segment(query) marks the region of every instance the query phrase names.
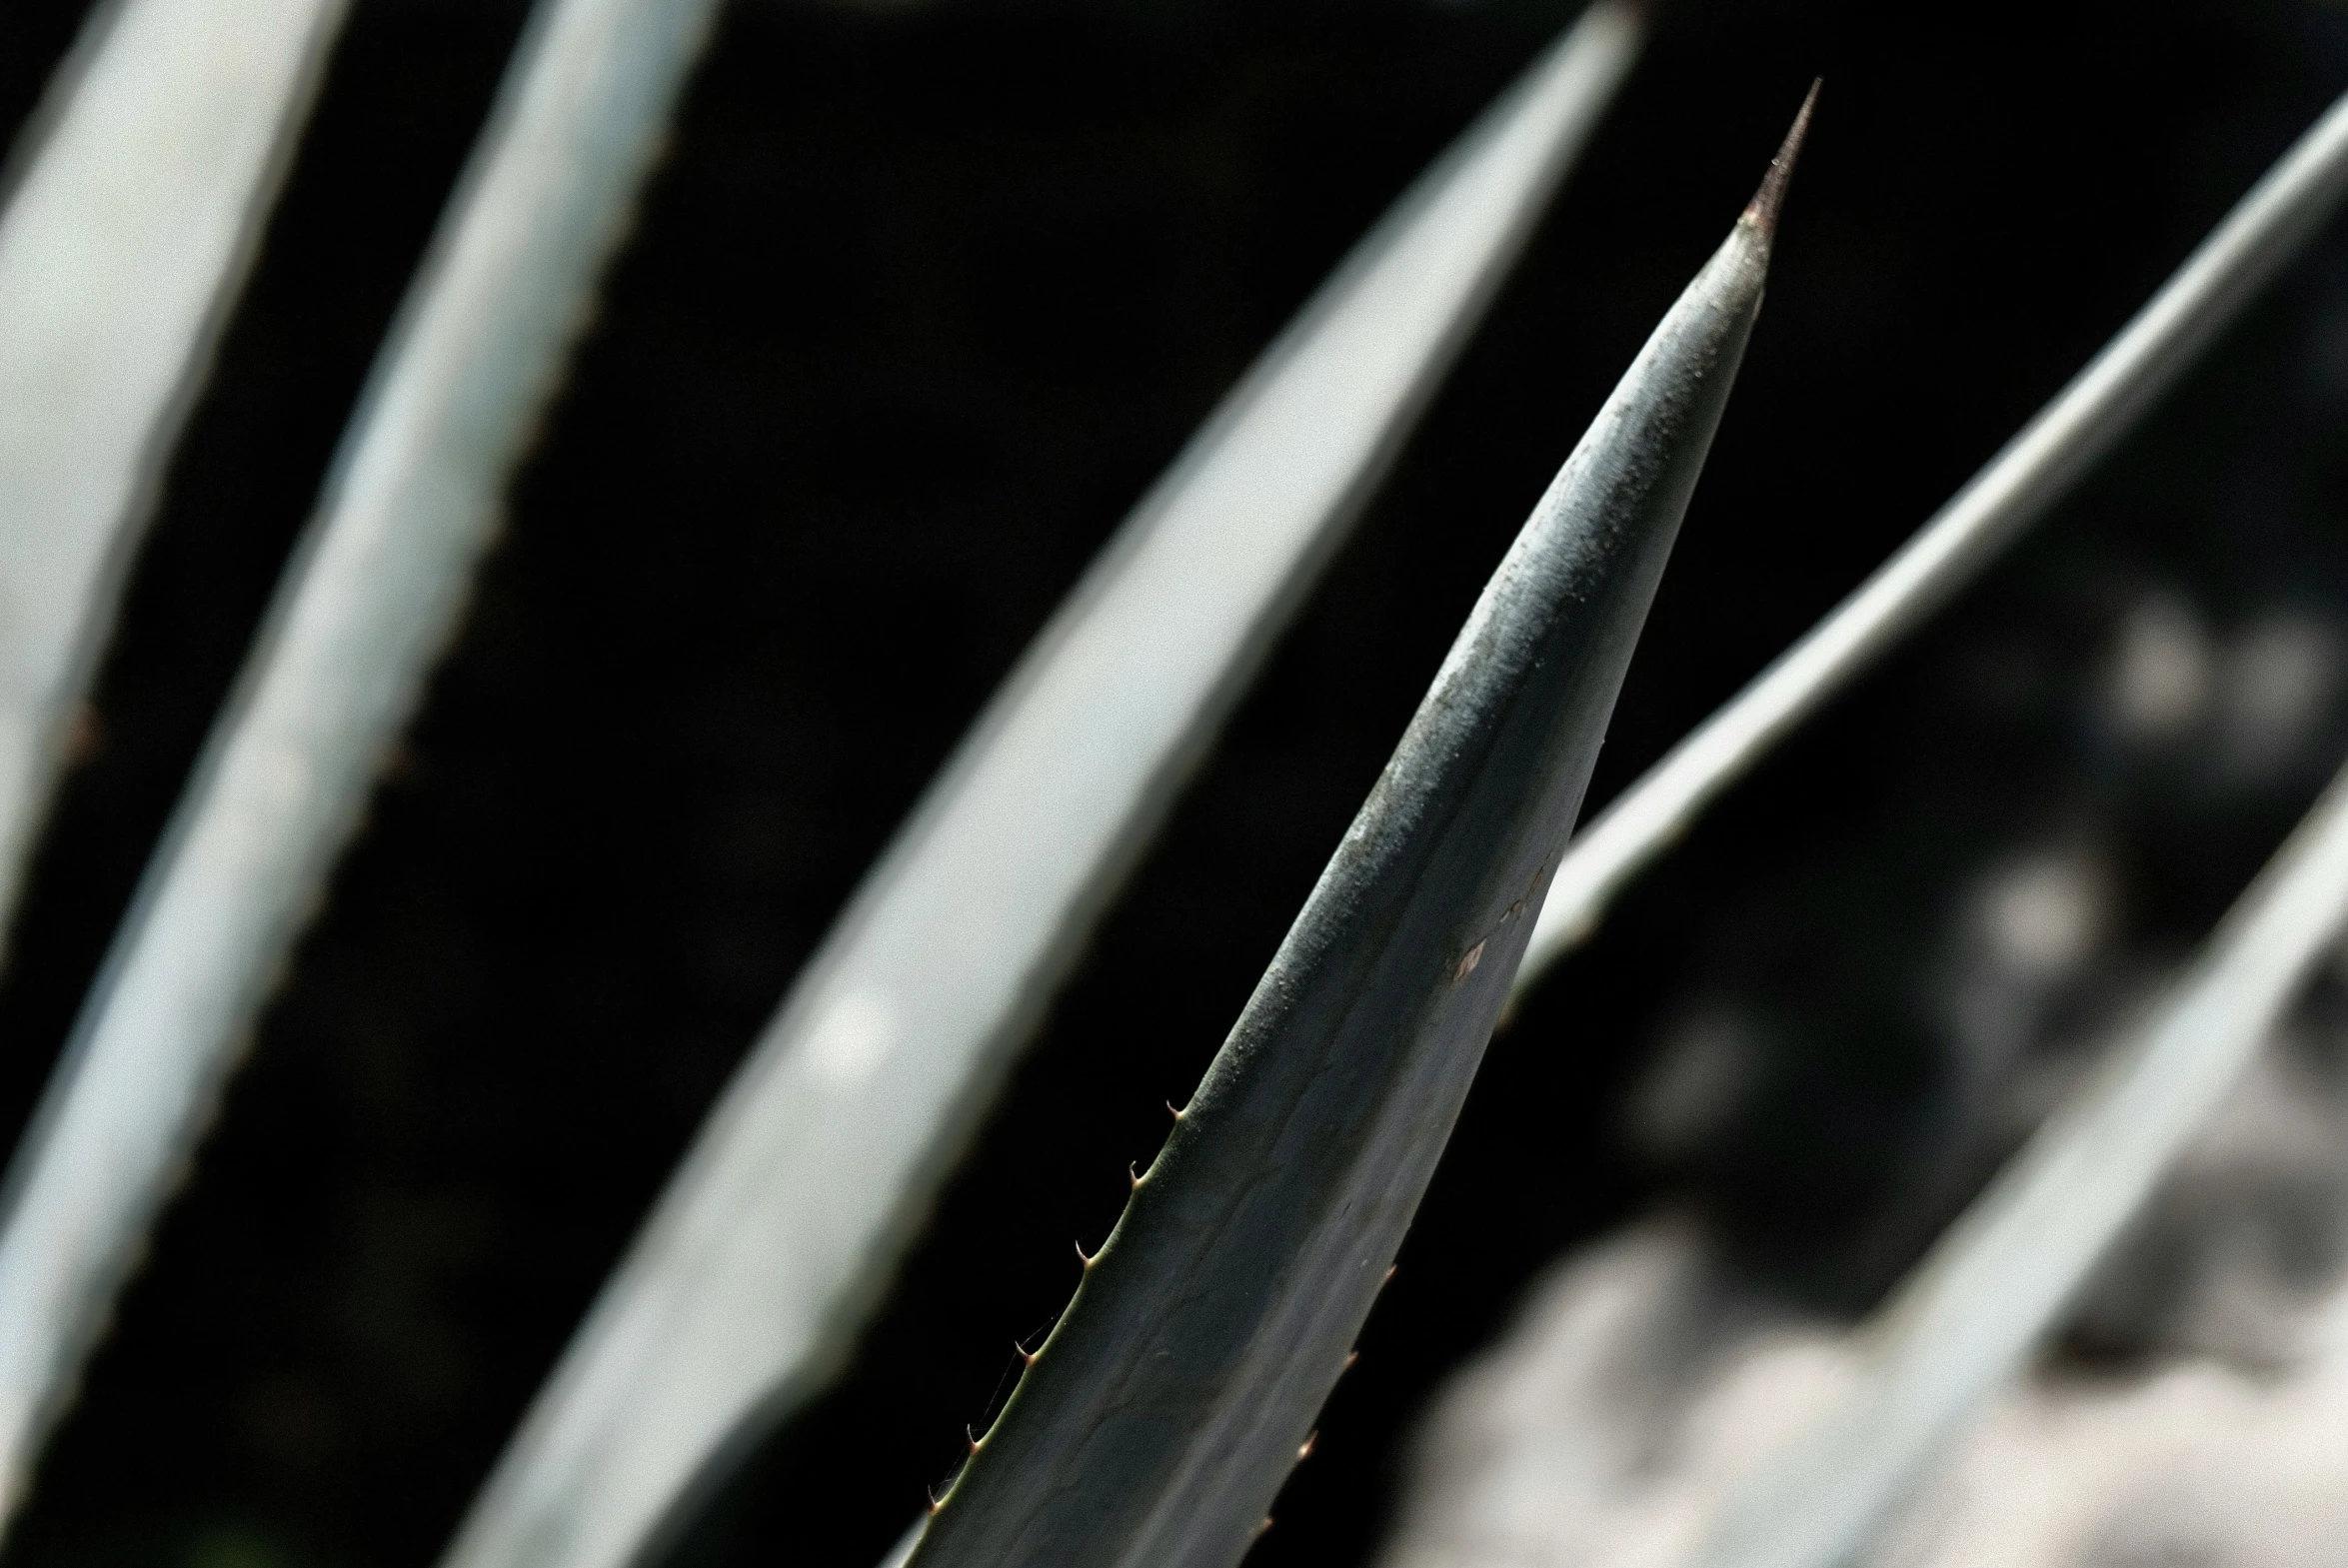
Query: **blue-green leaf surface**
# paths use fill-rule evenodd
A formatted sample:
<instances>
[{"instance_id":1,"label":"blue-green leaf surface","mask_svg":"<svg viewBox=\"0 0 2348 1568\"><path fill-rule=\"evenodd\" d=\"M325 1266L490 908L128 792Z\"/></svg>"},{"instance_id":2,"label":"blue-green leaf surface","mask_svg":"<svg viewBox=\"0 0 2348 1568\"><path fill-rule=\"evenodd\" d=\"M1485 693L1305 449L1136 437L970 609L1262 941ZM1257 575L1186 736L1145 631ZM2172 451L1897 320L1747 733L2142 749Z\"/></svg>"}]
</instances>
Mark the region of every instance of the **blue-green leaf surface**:
<instances>
[{"instance_id":1,"label":"blue-green leaf surface","mask_svg":"<svg viewBox=\"0 0 2348 1568\"><path fill-rule=\"evenodd\" d=\"M1634 55L1641 28L1631 7L1608 0L1594 7L1397 203L1243 380L1132 517L1032 647L791 989L526 1420L447 1557L448 1568L622 1568L690 1507L744 1444L832 1375L956 1156L1111 896L1437 384Z\"/></svg>"},{"instance_id":2,"label":"blue-green leaf surface","mask_svg":"<svg viewBox=\"0 0 2348 1568\"><path fill-rule=\"evenodd\" d=\"M1619 890L1682 835L1702 810L1782 739L1960 590L2055 504L2169 387L2274 274L2299 254L2348 190L2348 97L2342 98L2273 166L2152 299L2046 407L1869 579L1614 800L1576 839L1563 864L1518 977L1519 998L1594 926Z\"/></svg>"},{"instance_id":3,"label":"blue-green leaf surface","mask_svg":"<svg viewBox=\"0 0 2348 1568\"><path fill-rule=\"evenodd\" d=\"M290 563L230 707L216 726L9 1171L0 1241L0 1507L19 1501L40 1444L62 1407L281 965L454 619L514 465L552 388L712 6L708 0L542 0L331 472L319 510Z\"/></svg>"},{"instance_id":4,"label":"blue-green leaf surface","mask_svg":"<svg viewBox=\"0 0 2348 1568\"><path fill-rule=\"evenodd\" d=\"M298 137L347 0L127 0L96 6L24 139L31 151L0 215L0 930L12 915L21 876L155 493Z\"/></svg>"},{"instance_id":5,"label":"blue-green leaf surface","mask_svg":"<svg viewBox=\"0 0 2348 1568\"><path fill-rule=\"evenodd\" d=\"M1395 752L1165 1146L999 1418L933 1515L912 1568L1227 1568L1245 1552L1345 1361L1448 1137L1564 845L1641 626L1721 415L1761 300L1775 201L1796 142L1790 140L1762 195L1661 323L1548 489L1476 605Z\"/></svg>"}]
</instances>

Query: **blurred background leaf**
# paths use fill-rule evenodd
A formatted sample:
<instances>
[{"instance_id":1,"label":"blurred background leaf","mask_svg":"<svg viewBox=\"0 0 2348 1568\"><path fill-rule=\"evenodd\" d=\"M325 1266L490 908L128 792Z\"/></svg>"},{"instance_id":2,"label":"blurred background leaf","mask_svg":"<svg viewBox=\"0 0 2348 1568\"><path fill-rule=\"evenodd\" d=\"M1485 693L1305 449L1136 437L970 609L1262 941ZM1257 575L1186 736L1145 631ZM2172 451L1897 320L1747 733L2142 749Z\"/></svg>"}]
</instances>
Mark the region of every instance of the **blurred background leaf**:
<instances>
[{"instance_id":1,"label":"blurred background leaf","mask_svg":"<svg viewBox=\"0 0 2348 1568\"><path fill-rule=\"evenodd\" d=\"M743 0L729 11L465 629L260 1036L207 1157L132 1294L11 1548L20 1561L193 1563L226 1550L302 1565L429 1561L720 1085L871 857L1109 529L1382 204L1566 17L1553 5L947 3L864 9ZM1641 73L1406 460L1114 914L837 1391L774 1439L679 1557L870 1566L988 1411L1019 1336L1048 1323L1074 1279L1069 1238L1099 1235L1277 941L1504 541L1642 333L1712 243L1802 82L1831 79L1751 361L1598 768L1596 806L1853 585L2063 382L2348 78L2342 13L2319 3L1878 7L1692 0L1667 12ZM2132 935L2188 948L2312 798L2331 760L2287 760L2248 784L2096 772L2089 679L2149 588L2189 595L2186 621L2229 649L2278 606L2327 625L2348 606L2348 259L2335 232L2024 551L1729 799L1585 949L1575 1030L1535 1003L1492 1055L1389 1292L1255 1563L1358 1563L1372 1547L1405 1424L1549 1257L1681 1185L1745 1192L1756 1236L1822 1228L1797 1121L1759 1183L1752 1137L1717 1171L1659 1168L1618 1137L1625 1086L1696 996L1761 950L1736 935L1755 910L1820 938L1770 971L1791 1016L1870 1015L1867 952L1908 963L1896 920L1848 946L1850 909L1925 907L2057 806L2131 810ZM173 466L96 699L99 745L69 780L33 869L16 958L0 987L0 1100L22 1121L237 662L520 24L506 0L359 0L215 378ZM1894 1014L1881 1092L1928 1111L1937 1049ZM73 28L30 0L0 18L54 58ZM857 607L884 584L911 628L882 639ZM0 95L19 119L44 75L10 61ZM1840 1186L1891 1181L1896 1142Z\"/></svg>"}]
</instances>

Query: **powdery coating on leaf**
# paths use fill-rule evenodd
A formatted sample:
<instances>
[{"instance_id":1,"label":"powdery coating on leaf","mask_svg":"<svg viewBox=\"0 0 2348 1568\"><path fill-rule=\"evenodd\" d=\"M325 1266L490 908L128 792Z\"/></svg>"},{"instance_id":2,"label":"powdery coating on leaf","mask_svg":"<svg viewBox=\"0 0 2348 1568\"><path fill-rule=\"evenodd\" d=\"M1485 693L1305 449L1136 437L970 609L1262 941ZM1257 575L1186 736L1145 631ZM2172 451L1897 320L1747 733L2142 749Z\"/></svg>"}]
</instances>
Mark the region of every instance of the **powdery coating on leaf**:
<instances>
[{"instance_id":1,"label":"powdery coating on leaf","mask_svg":"<svg viewBox=\"0 0 2348 1568\"><path fill-rule=\"evenodd\" d=\"M647 1557L768 1428L838 1372L945 1179L1093 927L1465 341L1636 54L1643 28L1622 0L1599 0L1402 196L1228 394L1039 634L794 982L551 1377L444 1561L452 1568L621 1568Z\"/></svg>"},{"instance_id":2,"label":"powdery coating on leaf","mask_svg":"<svg viewBox=\"0 0 2348 1568\"><path fill-rule=\"evenodd\" d=\"M1759 306L1768 243L1757 224L1741 222L1668 315L1542 499L1469 618L1403 739L1207 1074L1047 1344L938 1510L913 1560L924 1568L980 1563L1220 1568L1243 1554L1335 1380L1431 1174L1513 976Z\"/></svg>"}]
</instances>

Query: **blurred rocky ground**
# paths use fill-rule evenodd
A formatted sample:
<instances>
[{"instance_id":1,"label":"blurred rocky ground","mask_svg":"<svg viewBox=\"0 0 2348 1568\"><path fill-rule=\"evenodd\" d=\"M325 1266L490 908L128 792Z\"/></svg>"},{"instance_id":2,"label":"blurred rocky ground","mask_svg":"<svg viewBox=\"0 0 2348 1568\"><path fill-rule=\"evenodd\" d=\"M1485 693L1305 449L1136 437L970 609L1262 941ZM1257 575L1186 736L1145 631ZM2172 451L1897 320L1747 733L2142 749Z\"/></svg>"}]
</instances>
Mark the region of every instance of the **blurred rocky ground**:
<instances>
[{"instance_id":1,"label":"blurred rocky ground","mask_svg":"<svg viewBox=\"0 0 2348 1568\"><path fill-rule=\"evenodd\" d=\"M1836 864L1808 868L1723 919L1662 1027L1652 1067L1624 1101L1625 1141L1669 1176L1670 1206L1570 1255L1537 1285L1506 1335L1453 1379L1422 1430L1388 1568L1659 1568L1684 1560L1733 1486L1828 1407L1858 1362L1852 1314L1875 1298L2156 996L2180 959L2173 940L2143 934L2180 842L2228 837L2348 757L2348 644L2330 606L2278 594L2220 621L2182 583L2146 582L2111 563L2078 579L2086 590L1953 651L1944 782L1973 789L1963 756L2006 753L1997 733L2036 705L2067 714L2071 747L2040 760L2041 787L2016 828L1901 886L1946 804L1921 789ZM2094 1282L2037 1374L1989 1410L1869 1559L1883 1568L1946 1568L1990 1562L2036 1568L2311 1568L2348 1558L2348 946L2343 946Z\"/></svg>"},{"instance_id":2,"label":"blurred rocky ground","mask_svg":"<svg viewBox=\"0 0 2348 1568\"><path fill-rule=\"evenodd\" d=\"M1573 0L734 0L451 650L6 1545L8 1564L182 1568L422 1568L431 1561L720 1086L859 877L1060 596L1220 395L1380 210L1576 10ZM1589 1554L1658 1532L1842 1363L1841 1336L2234 897L2348 750L2348 244L2337 225L2034 537L1710 813L1497 1040L1400 1265L1252 1568L1339 1565L1500 1540ZM1650 50L1427 420L1107 921L836 1388L749 1456L669 1567L872 1568L1075 1284L1071 1238L1099 1239L1263 967L1508 539L1656 317L1719 240L1813 75L1828 79L1750 354L1612 726L1590 803L1601 804L1885 557L2086 360L2348 79L2348 11L2326 0L2009 0L1955 7L1854 0L1666 0ZM166 487L0 981L0 1130L27 1115L238 664L528 9L522 0L356 0L311 128ZM1941 1551L2054 1562L2149 1485L2168 1509L2302 1507L2215 1466L2308 1449L2330 1385L2315 1335L2338 1247L2336 1025L2326 991L2109 1285L2055 1363L1952 1472ZM20 125L89 0L0 5L0 125ZM1443 1380L1498 1345L1441 1410L1418 1471L1402 1455ZM2217 1524L2230 1552L2299 1538Z\"/></svg>"}]
</instances>

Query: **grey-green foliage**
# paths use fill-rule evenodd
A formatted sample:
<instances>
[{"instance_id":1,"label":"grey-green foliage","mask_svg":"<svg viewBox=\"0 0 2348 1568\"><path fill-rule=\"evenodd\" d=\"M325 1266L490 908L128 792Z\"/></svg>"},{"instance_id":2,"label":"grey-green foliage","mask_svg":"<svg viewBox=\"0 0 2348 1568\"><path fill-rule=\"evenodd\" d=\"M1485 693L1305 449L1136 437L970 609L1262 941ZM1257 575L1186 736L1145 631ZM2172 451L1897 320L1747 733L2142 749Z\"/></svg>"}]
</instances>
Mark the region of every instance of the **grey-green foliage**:
<instances>
[{"instance_id":1,"label":"grey-green foliage","mask_svg":"<svg viewBox=\"0 0 2348 1568\"><path fill-rule=\"evenodd\" d=\"M512 469L557 378L714 0L542 0L336 459L314 520L290 562L231 705L219 720L8 1172L6 1227L0 1241L0 1508L13 1505L234 1062L236 1053L453 622Z\"/></svg>"},{"instance_id":2,"label":"grey-green foliage","mask_svg":"<svg viewBox=\"0 0 2348 1568\"><path fill-rule=\"evenodd\" d=\"M848 1351L960 1147L1129 866L1471 331L1554 185L1636 55L1640 23L1619 0L1597 3L1396 203L1227 398L1044 629L792 987L516 1435L445 1559L451 1568L621 1568L682 1513L757 1433L821 1385Z\"/></svg>"},{"instance_id":3,"label":"grey-green foliage","mask_svg":"<svg viewBox=\"0 0 2348 1568\"><path fill-rule=\"evenodd\" d=\"M1342 1367L1445 1143L1500 1008L1580 800L1626 667L1721 414L1761 300L1775 206L1794 140L1754 205L1668 313L1540 501L1476 605L1395 752L1167 1142L1005 1409L937 1509L912 1557L913 1568L1226 1568L1245 1551Z\"/></svg>"},{"instance_id":4,"label":"grey-green foliage","mask_svg":"<svg viewBox=\"0 0 2348 1568\"><path fill-rule=\"evenodd\" d=\"M1241 1549L1365 1312L1474 1067L1533 910L1541 914L1519 987L1725 784L2053 502L2259 284L2295 250L2348 183L2348 99L2305 137L2175 280L1906 550L1556 858L1623 663L1756 303L1766 235L1744 224L1656 335L1511 552L1411 732L1062 1326L922 1545L922 1560L1212 1563ZM871 1221L832 1228L809 1247L751 1245L800 1167L765 1166L765 1188L698 1154L649 1232L658 1288L622 1314L617 1281L455 1553L468 1564L617 1562L709 1473L710 1461L777 1402L822 1375L1010 1048L1261 650L1372 484L1636 49L1636 10L1597 5L1361 248L1146 504L1006 694L844 922L711 1131L736 1134L779 1092L838 1136L750 1141L793 1146L833 1184L820 1190L827 1224L850 1187L878 1195ZM240 700L224 724L12 1177L7 1238L0 1240L0 1477L10 1501L236 1039L411 695L697 32L707 0L548 4L339 468ZM69 546L74 592L48 596L42 657L0 667L0 899L135 523L342 9L339 0L133 0L102 6L43 152L0 222L0 516L13 581L57 580ZM985 784L1041 826L1062 879L1046 887L1020 862L1042 935L974 979L941 960L940 932L969 926L942 886L998 897L943 860L926 881L955 792ZM1059 771L1073 796L1104 803L1094 839L1049 805L1053 745L1012 748L1018 767L985 768L1044 695L1136 734L1136 673L1100 663L1102 626L1140 648L1144 610L1190 634L1191 687L1164 680L1149 745L1090 746L1116 759L1123 793ZM939 1023L874 973L921 974L955 995L970 1049L940 1079L937 1115L904 1117L903 1081L874 1076L919 1018L926 1041ZM2033 1213L2078 1235L2096 1166L2040 1164ZM877 1179L872 1122L831 1116L824 1097L871 1084L903 1155ZM1911 1323L1900 1343L1944 1386L1976 1339ZM1890 1440L1834 1466L1838 1494L1920 1458ZM98 224L118 267L59 266ZM1225 588L1215 638L1180 586ZM1090 674L1064 691L1047 681L1056 661ZM769 1326L758 1356L741 1355L746 1323ZM896 927L877 913L886 892L911 913Z\"/></svg>"},{"instance_id":5,"label":"grey-green foliage","mask_svg":"<svg viewBox=\"0 0 2348 1568\"><path fill-rule=\"evenodd\" d=\"M345 9L345 0L113 0L95 7L23 139L31 148L0 217L0 929L6 928L38 821L56 782L72 725L113 618L118 591L164 467L246 270Z\"/></svg>"},{"instance_id":6,"label":"grey-green foliage","mask_svg":"<svg viewBox=\"0 0 2348 1568\"><path fill-rule=\"evenodd\" d=\"M1697 815L1785 737L1957 593L2010 543L2048 512L2314 235L2348 189L2348 97L2343 97L2271 168L2159 291L2075 378L1881 568L1613 801L1576 839L1560 871L1518 978L1520 995L1596 925L1610 899L1681 836Z\"/></svg>"}]
</instances>

